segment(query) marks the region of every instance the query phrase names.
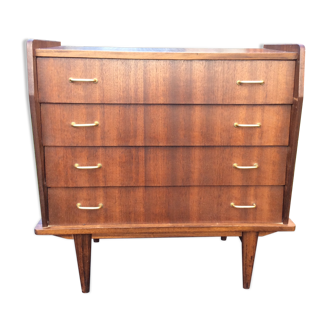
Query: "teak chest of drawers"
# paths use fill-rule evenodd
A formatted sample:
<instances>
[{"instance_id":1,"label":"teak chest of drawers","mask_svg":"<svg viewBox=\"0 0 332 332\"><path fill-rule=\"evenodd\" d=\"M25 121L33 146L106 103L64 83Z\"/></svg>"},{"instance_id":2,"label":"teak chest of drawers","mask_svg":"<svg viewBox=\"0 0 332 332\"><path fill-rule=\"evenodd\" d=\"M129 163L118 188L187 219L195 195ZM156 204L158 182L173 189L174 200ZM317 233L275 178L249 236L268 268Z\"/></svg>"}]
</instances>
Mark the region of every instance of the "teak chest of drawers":
<instances>
[{"instance_id":1,"label":"teak chest of drawers","mask_svg":"<svg viewBox=\"0 0 332 332\"><path fill-rule=\"evenodd\" d=\"M42 219L35 228L36 235L54 235L74 240L77 256L82 292L89 292L90 276L91 241L108 238L219 236L223 241L229 236L239 236L242 242L243 287L249 289L258 237L281 231L295 231L295 226L289 218L292 187L303 97L304 65L304 47L300 45L267 45L260 49L166 49L62 47L59 42L32 40L27 43L30 103L37 167Z\"/></svg>"}]
</instances>

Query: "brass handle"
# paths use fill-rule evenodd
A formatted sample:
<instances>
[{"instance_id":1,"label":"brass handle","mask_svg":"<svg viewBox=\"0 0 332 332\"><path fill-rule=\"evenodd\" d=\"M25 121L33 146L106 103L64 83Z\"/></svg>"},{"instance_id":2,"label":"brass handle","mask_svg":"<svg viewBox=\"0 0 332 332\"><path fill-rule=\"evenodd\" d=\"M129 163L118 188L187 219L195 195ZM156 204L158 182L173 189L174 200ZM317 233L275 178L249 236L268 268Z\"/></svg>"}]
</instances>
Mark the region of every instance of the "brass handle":
<instances>
[{"instance_id":1,"label":"brass handle","mask_svg":"<svg viewBox=\"0 0 332 332\"><path fill-rule=\"evenodd\" d=\"M78 82L89 82L98 83L98 79L97 78L89 79L81 79L69 78L69 82L71 83Z\"/></svg>"},{"instance_id":2,"label":"brass handle","mask_svg":"<svg viewBox=\"0 0 332 332\"><path fill-rule=\"evenodd\" d=\"M233 203L231 203L230 206L235 208L242 209L251 209L256 208L256 204L255 203L252 205L248 206L244 206L236 205Z\"/></svg>"},{"instance_id":3,"label":"brass handle","mask_svg":"<svg viewBox=\"0 0 332 332\"><path fill-rule=\"evenodd\" d=\"M264 84L264 80L254 81L244 81L238 80L237 83L237 85L246 84L259 84L263 85Z\"/></svg>"},{"instance_id":4,"label":"brass handle","mask_svg":"<svg viewBox=\"0 0 332 332\"><path fill-rule=\"evenodd\" d=\"M74 163L74 167L78 169L94 169L101 168L102 166L102 164L98 163L97 166L78 166L80 165L76 163L75 165Z\"/></svg>"},{"instance_id":5,"label":"brass handle","mask_svg":"<svg viewBox=\"0 0 332 332\"><path fill-rule=\"evenodd\" d=\"M261 123L253 124L242 124L234 123L234 127L261 127Z\"/></svg>"},{"instance_id":6,"label":"brass handle","mask_svg":"<svg viewBox=\"0 0 332 332\"><path fill-rule=\"evenodd\" d=\"M82 208L81 203L77 203L76 205L78 209L87 210L97 210L102 208L103 206L103 204L101 203L97 206L99 207L83 207Z\"/></svg>"},{"instance_id":7,"label":"brass handle","mask_svg":"<svg viewBox=\"0 0 332 332\"><path fill-rule=\"evenodd\" d=\"M233 166L234 168L241 169L256 169L260 166L256 163L252 166L238 166L237 163L234 163Z\"/></svg>"},{"instance_id":8,"label":"brass handle","mask_svg":"<svg viewBox=\"0 0 332 332\"><path fill-rule=\"evenodd\" d=\"M99 124L98 120L97 122L96 120L93 124L76 124L75 122L71 122L71 126L76 127L87 127L98 126Z\"/></svg>"}]
</instances>

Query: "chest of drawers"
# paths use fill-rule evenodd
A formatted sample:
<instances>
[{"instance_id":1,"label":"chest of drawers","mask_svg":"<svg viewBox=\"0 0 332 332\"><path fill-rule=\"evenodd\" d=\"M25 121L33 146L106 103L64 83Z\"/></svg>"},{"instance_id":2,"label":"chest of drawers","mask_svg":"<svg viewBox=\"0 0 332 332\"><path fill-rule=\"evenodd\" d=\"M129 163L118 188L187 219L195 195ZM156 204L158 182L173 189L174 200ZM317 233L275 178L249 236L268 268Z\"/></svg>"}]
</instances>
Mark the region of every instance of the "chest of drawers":
<instances>
[{"instance_id":1,"label":"chest of drawers","mask_svg":"<svg viewBox=\"0 0 332 332\"><path fill-rule=\"evenodd\" d=\"M243 287L249 289L258 238L279 231L295 231L295 225L289 218L290 203L303 97L304 65L304 47L300 45L267 45L260 49L170 49L62 47L59 42L32 40L27 43L29 92L42 218L34 230L37 235L52 235L74 239L82 290L89 293L91 250L91 242L109 238L216 236L224 240L229 236L239 236L242 242Z\"/></svg>"}]
</instances>

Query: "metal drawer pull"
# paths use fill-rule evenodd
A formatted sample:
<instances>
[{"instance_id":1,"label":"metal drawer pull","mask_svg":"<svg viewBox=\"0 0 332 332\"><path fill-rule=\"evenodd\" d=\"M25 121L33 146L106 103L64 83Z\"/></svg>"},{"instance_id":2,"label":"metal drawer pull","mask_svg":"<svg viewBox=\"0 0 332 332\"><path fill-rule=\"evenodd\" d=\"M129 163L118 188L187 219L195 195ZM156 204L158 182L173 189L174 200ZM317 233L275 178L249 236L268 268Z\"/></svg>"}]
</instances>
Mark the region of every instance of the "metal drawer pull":
<instances>
[{"instance_id":1,"label":"metal drawer pull","mask_svg":"<svg viewBox=\"0 0 332 332\"><path fill-rule=\"evenodd\" d=\"M242 124L234 123L234 127L261 127L261 123L253 124Z\"/></svg>"},{"instance_id":2,"label":"metal drawer pull","mask_svg":"<svg viewBox=\"0 0 332 332\"><path fill-rule=\"evenodd\" d=\"M256 169L260 166L256 163L252 166L238 166L237 163L234 163L233 166L234 168L241 169Z\"/></svg>"},{"instance_id":3,"label":"metal drawer pull","mask_svg":"<svg viewBox=\"0 0 332 332\"><path fill-rule=\"evenodd\" d=\"M89 82L98 83L98 79L97 78L89 79L81 79L69 78L69 82L73 83L76 82Z\"/></svg>"},{"instance_id":4,"label":"metal drawer pull","mask_svg":"<svg viewBox=\"0 0 332 332\"><path fill-rule=\"evenodd\" d=\"M98 126L99 124L98 120L97 122L96 120L93 124L76 124L75 122L71 122L71 126L76 127L87 127Z\"/></svg>"},{"instance_id":5,"label":"metal drawer pull","mask_svg":"<svg viewBox=\"0 0 332 332\"><path fill-rule=\"evenodd\" d=\"M80 165L76 163L74 166L75 168L80 169L94 169L101 168L102 166L102 164L98 163L97 166L78 166Z\"/></svg>"},{"instance_id":6,"label":"metal drawer pull","mask_svg":"<svg viewBox=\"0 0 332 332\"><path fill-rule=\"evenodd\" d=\"M87 210L97 210L102 208L103 206L103 204L101 203L97 206L99 207L83 207L82 208L81 203L77 203L76 205L78 209Z\"/></svg>"},{"instance_id":7,"label":"metal drawer pull","mask_svg":"<svg viewBox=\"0 0 332 332\"><path fill-rule=\"evenodd\" d=\"M236 205L233 203L231 203L230 206L235 208L242 209L251 209L256 208L256 204L255 203L252 205L248 206L244 206Z\"/></svg>"},{"instance_id":8,"label":"metal drawer pull","mask_svg":"<svg viewBox=\"0 0 332 332\"><path fill-rule=\"evenodd\" d=\"M244 81L238 80L237 83L237 85L246 84L259 84L263 85L264 84L264 80L256 81Z\"/></svg>"}]
</instances>

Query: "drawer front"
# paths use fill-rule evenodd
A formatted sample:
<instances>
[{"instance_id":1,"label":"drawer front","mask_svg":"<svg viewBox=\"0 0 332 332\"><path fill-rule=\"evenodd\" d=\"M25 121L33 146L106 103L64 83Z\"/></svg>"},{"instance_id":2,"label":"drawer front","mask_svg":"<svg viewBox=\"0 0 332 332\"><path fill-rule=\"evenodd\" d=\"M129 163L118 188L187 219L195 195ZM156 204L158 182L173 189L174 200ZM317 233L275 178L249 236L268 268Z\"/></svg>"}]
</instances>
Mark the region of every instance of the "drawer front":
<instances>
[{"instance_id":1,"label":"drawer front","mask_svg":"<svg viewBox=\"0 0 332 332\"><path fill-rule=\"evenodd\" d=\"M293 104L295 61L259 61L171 60L131 60L97 59L43 58L38 58L37 63L39 102L62 103L137 103L160 104ZM99 83L89 82L70 82L69 78L80 79L97 79ZM240 81L259 81L264 80L264 84L236 84Z\"/></svg>"},{"instance_id":2,"label":"drawer front","mask_svg":"<svg viewBox=\"0 0 332 332\"><path fill-rule=\"evenodd\" d=\"M290 106L285 105L239 106L177 105L104 105L42 104L41 108L43 145L48 146L220 146L224 145L231 146L247 146L254 145L271 146L275 145L282 146L288 146L290 118ZM100 125L91 127L73 127L70 123L83 124L93 124L97 121ZM234 123L249 125L261 123L261 127L235 127Z\"/></svg>"},{"instance_id":3,"label":"drawer front","mask_svg":"<svg viewBox=\"0 0 332 332\"><path fill-rule=\"evenodd\" d=\"M231 222L282 222L283 186L227 186L223 187L218 186L214 187L119 187L97 188L52 188L48 189L49 203L49 225L93 225L116 224L137 224L186 223L190 224L216 222L224 223ZM249 208L243 209L232 207L231 203L248 206L256 204L256 208ZM78 202L81 207L97 207L103 203L103 208L95 210L84 210L77 207Z\"/></svg>"},{"instance_id":4,"label":"drawer front","mask_svg":"<svg viewBox=\"0 0 332 332\"><path fill-rule=\"evenodd\" d=\"M86 187L109 186L174 186L258 185L285 185L285 178L287 147L144 147L86 147L82 148L72 147L47 147L45 151L46 179L48 187Z\"/></svg>"}]
</instances>

